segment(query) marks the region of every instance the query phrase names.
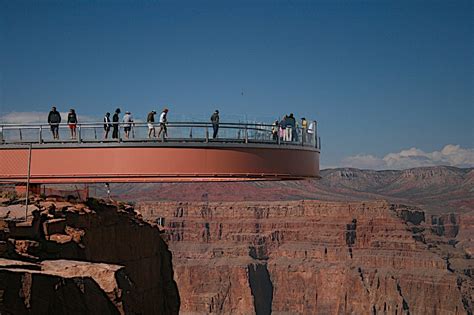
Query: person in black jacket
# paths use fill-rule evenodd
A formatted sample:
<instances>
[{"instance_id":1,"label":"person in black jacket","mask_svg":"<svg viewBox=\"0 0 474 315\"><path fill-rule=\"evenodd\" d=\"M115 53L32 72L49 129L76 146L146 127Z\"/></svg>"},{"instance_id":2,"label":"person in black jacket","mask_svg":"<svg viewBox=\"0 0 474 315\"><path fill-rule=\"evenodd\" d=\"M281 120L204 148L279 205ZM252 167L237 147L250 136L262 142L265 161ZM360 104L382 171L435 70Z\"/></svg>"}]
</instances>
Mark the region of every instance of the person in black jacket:
<instances>
[{"instance_id":1,"label":"person in black jacket","mask_svg":"<svg viewBox=\"0 0 474 315\"><path fill-rule=\"evenodd\" d=\"M49 112L48 119L48 123L50 126L52 134L54 139L59 139L59 125L61 121L61 117L59 112L55 109L57 108L53 106L51 111Z\"/></svg>"},{"instance_id":2,"label":"person in black jacket","mask_svg":"<svg viewBox=\"0 0 474 315\"><path fill-rule=\"evenodd\" d=\"M112 138L114 139L118 139L119 123L120 118L119 117L120 111L121 113L120 108L117 108L114 115L113 116L113 120L112 118L113 124L113 129Z\"/></svg>"},{"instance_id":3,"label":"person in black jacket","mask_svg":"<svg viewBox=\"0 0 474 315\"><path fill-rule=\"evenodd\" d=\"M291 125L291 130L289 134L289 141L298 141L298 137L296 125L296 120L293 113L290 113L289 117L288 118L288 123L290 127Z\"/></svg>"},{"instance_id":4,"label":"person in black jacket","mask_svg":"<svg viewBox=\"0 0 474 315\"><path fill-rule=\"evenodd\" d=\"M213 138L214 140L217 136L219 127L219 112L220 111L216 110L215 111L212 115L210 119L212 123L213 129Z\"/></svg>"}]
</instances>

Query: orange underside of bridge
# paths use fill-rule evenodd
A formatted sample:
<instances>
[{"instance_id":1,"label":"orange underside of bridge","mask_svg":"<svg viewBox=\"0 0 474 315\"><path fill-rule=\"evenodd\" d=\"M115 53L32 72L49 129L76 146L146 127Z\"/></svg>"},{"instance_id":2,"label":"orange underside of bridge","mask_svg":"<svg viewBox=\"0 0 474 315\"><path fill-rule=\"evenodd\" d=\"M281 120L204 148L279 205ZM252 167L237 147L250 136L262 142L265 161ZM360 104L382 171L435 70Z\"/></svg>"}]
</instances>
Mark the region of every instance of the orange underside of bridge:
<instances>
[{"instance_id":1,"label":"orange underside of bridge","mask_svg":"<svg viewBox=\"0 0 474 315\"><path fill-rule=\"evenodd\" d=\"M47 183L83 183L106 182L166 182L189 181L272 180L314 178L319 177L319 151L302 148L226 147L138 147L86 147L79 146L71 147L33 148L31 154L30 182L42 184ZM0 149L0 181L7 182L27 182L29 151L21 148Z\"/></svg>"}]
</instances>

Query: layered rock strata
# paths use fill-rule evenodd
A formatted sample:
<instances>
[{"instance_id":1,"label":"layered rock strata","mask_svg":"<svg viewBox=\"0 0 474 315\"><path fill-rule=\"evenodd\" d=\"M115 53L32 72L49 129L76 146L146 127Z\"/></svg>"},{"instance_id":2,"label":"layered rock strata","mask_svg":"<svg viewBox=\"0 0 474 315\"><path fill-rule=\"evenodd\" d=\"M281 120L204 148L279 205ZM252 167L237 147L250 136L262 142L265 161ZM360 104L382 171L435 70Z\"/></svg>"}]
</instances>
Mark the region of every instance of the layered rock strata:
<instances>
[{"instance_id":1,"label":"layered rock strata","mask_svg":"<svg viewBox=\"0 0 474 315\"><path fill-rule=\"evenodd\" d=\"M277 202L173 202L139 203L137 207L145 219L161 225L173 256L175 279L180 289L182 314L208 313L256 314L413 314L465 314L472 311L472 298L469 294L473 278L466 277L464 287L459 282L459 275L435 249L444 246L442 242L430 241L428 235L434 235L422 211L394 205L381 201L364 203L360 202L281 201Z\"/></svg>"},{"instance_id":2,"label":"layered rock strata","mask_svg":"<svg viewBox=\"0 0 474 315\"><path fill-rule=\"evenodd\" d=\"M132 207L123 205L116 206L90 200L86 204L62 201L56 197L45 201L38 197L34 202L35 211L28 222L19 222L7 208L0 208L0 213L4 217L0 221L2 226L0 256L8 258L37 264L41 270L27 273L16 270L6 270L5 286L17 285L27 277L33 279L33 292L38 292L40 301L43 283L45 295L51 293L49 304L62 303L63 286L52 285L63 279L68 283L67 287L76 297L79 310L94 310L88 313L95 313L93 301L86 295L82 296L77 292L76 278L92 277L93 281L87 282L92 286L96 282L96 288L105 297L109 299L109 307L115 307L112 313L143 314L177 314L179 310L179 295L173 277L171 254L162 238L158 229L142 221ZM119 286L121 293L117 296L112 284L101 286L105 282L97 281L96 275L103 276L105 268L95 272L100 263L123 266L120 270L115 271L121 274ZM72 266L70 260L78 260L90 262L92 264L83 266L76 262ZM28 312L42 313L37 309L31 309L32 305L25 305ZM16 309L10 310L6 309L6 313L17 313ZM67 269L69 273L65 277L62 268ZM59 300L51 300L54 296ZM46 261L52 259L61 261Z\"/></svg>"}]
</instances>

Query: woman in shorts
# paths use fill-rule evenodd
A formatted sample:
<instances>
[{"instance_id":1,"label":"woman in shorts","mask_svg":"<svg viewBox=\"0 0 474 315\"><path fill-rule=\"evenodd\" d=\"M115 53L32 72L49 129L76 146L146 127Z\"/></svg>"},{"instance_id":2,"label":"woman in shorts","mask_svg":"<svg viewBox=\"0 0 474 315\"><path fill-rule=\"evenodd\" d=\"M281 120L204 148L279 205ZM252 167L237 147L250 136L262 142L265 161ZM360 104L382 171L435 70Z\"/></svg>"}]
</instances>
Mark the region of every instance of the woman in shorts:
<instances>
[{"instance_id":1,"label":"woman in shorts","mask_svg":"<svg viewBox=\"0 0 474 315\"><path fill-rule=\"evenodd\" d=\"M68 114L68 118L67 122L70 130L71 135L71 139L76 139L76 132L77 120L77 116L74 109L70 109L70 111Z\"/></svg>"}]
</instances>

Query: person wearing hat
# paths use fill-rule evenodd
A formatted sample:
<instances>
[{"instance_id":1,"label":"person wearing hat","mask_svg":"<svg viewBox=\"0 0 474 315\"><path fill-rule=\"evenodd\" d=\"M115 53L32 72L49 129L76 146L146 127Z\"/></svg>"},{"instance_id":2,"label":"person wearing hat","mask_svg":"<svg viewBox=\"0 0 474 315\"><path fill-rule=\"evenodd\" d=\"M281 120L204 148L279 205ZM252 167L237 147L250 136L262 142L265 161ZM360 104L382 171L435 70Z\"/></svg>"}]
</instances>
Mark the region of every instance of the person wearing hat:
<instances>
[{"instance_id":1,"label":"person wearing hat","mask_svg":"<svg viewBox=\"0 0 474 315\"><path fill-rule=\"evenodd\" d=\"M133 119L131 113L132 112L127 111L126 112L123 118L125 138L128 139L129 139L130 132L132 127Z\"/></svg>"},{"instance_id":2,"label":"person wearing hat","mask_svg":"<svg viewBox=\"0 0 474 315\"><path fill-rule=\"evenodd\" d=\"M112 138L114 139L118 139L119 127L119 115L121 112L120 108L117 108L115 111L115 112L112 119L113 123L113 129Z\"/></svg>"},{"instance_id":3,"label":"person wearing hat","mask_svg":"<svg viewBox=\"0 0 474 315\"><path fill-rule=\"evenodd\" d=\"M212 123L213 129L213 138L214 140L217 136L219 127L219 112L220 111L216 110L215 111L212 115L210 119Z\"/></svg>"},{"instance_id":4,"label":"person wearing hat","mask_svg":"<svg viewBox=\"0 0 474 315\"><path fill-rule=\"evenodd\" d=\"M167 126L166 128L167 121L167 117L168 109L166 108L165 107L160 115L160 119L159 121L160 125L160 129L158 135L158 139L163 131L163 136L165 137L169 136L167 134Z\"/></svg>"},{"instance_id":5,"label":"person wearing hat","mask_svg":"<svg viewBox=\"0 0 474 315\"><path fill-rule=\"evenodd\" d=\"M156 134L154 124L155 120L154 116L156 113L156 111L154 110L149 113L148 112L147 121L149 131L148 134L148 138L151 138L151 134L153 131L153 137L156 137Z\"/></svg>"}]
</instances>

